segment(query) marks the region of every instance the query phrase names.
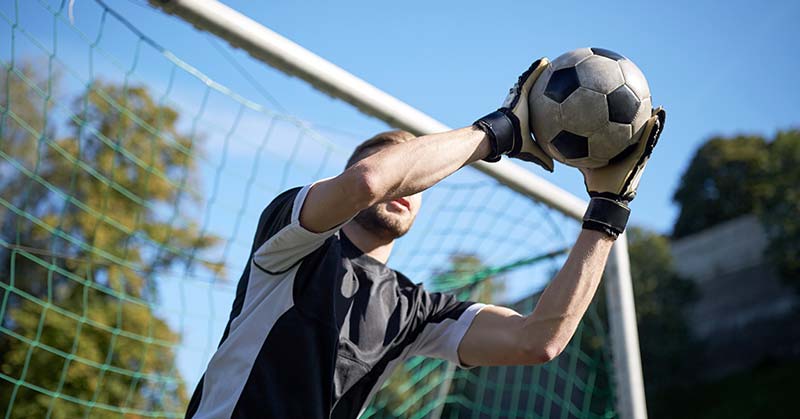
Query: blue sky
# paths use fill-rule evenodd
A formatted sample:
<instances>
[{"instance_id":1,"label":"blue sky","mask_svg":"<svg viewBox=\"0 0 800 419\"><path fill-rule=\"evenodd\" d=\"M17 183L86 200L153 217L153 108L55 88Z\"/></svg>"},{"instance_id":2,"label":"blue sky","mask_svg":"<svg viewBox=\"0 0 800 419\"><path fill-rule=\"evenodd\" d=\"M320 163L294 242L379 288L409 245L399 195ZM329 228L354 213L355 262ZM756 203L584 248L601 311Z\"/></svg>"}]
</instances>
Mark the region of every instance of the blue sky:
<instances>
[{"instance_id":1,"label":"blue sky","mask_svg":"<svg viewBox=\"0 0 800 419\"><path fill-rule=\"evenodd\" d=\"M634 60L648 78L655 102L668 108L668 123L633 205L632 223L667 232L677 214L670 198L695 149L709 136L742 133L773 135L776 130L800 125L797 41L800 37L800 2L615 2L613 6L596 2L563 1L545 5L537 2L408 2L230 1L226 4L450 126L459 127L496 108L520 72L541 55L552 58L578 47L597 46L615 50ZM150 86L157 97L168 97L186 116L181 126L188 130L195 119L208 142L201 167L202 189L208 202L196 210L203 226L232 243L225 255L234 281L246 257L256 218L264 203L283 188L337 173L348 149L387 126L319 93L302 82L278 72L138 0L108 0L108 4L155 41L210 77L245 97L313 124L335 143L336 154L325 161L315 140L304 139L294 155L299 167L284 171L281 163L293 150L299 128L295 122L274 129L269 143L261 149L263 133L270 128L261 112L242 107L228 96L212 91L206 108L201 104L206 85L180 71L170 85L172 64L153 49L143 48L134 66L137 37L110 18L97 44L124 69L112 66L99 54L90 55L87 44L96 38L81 40L59 23L55 33L51 15L43 13L38 1L19 1L21 27L36 37L76 74L65 74L65 89L76 90L89 74L121 81L128 68L134 80ZM491 261L506 262L568 244L576 229L554 221L565 234L555 241L539 237L533 251L524 247L529 232L512 224L531 223L532 204L483 185L472 193L453 187L426 196L429 215L423 214L414 234L398 247L397 261L419 276L441 267L451 251L476 251ZM224 326L235 282L210 283L185 279L187 274L161 275L162 311L188 343L179 355L180 370L192 385ZM550 175L530 164L529 169L580 197L585 195L578 170L561 165ZM75 25L93 35L101 16L94 0L76 0ZM541 285L555 266L552 262L535 273L533 282L522 272L512 276L512 294ZM13 54L20 58L41 50L18 33ZM0 25L0 57L10 57L9 24ZM475 172L463 171L453 184L487 181ZM3 2L0 12L13 17L11 2ZM250 191L240 179L253 176L256 187ZM434 225L451 216L448 226ZM495 221L507 216L509 227Z\"/></svg>"}]
</instances>

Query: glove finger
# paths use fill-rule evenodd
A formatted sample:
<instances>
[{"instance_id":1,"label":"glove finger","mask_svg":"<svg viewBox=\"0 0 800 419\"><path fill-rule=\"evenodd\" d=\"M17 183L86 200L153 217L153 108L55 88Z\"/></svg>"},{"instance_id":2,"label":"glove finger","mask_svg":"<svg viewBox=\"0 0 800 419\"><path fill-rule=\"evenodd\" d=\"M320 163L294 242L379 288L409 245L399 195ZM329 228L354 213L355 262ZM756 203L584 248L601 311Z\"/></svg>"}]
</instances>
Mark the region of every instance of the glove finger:
<instances>
[{"instance_id":1,"label":"glove finger","mask_svg":"<svg viewBox=\"0 0 800 419\"><path fill-rule=\"evenodd\" d=\"M627 167L631 169L637 164L648 157L656 145L662 129L665 116L665 111L661 108L651 110L651 116L641 129L640 140L630 150L626 150L623 154L612 159L607 166L597 170L603 170L608 168Z\"/></svg>"},{"instance_id":2,"label":"glove finger","mask_svg":"<svg viewBox=\"0 0 800 419\"><path fill-rule=\"evenodd\" d=\"M662 107L651 111L651 117L642 129L641 139L633 149L623 157L612 161L609 165L595 169L582 169L587 190L592 195L614 195L622 199L631 200L635 197L636 190L645 166L662 132L666 114Z\"/></svg>"},{"instance_id":3,"label":"glove finger","mask_svg":"<svg viewBox=\"0 0 800 419\"><path fill-rule=\"evenodd\" d=\"M663 130L665 124L666 118L666 112L661 106L653 110L653 115L657 117L658 121L657 129L649 134L652 138L652 147L656 147L655 146Z\"/></svg>"},{"instance_id":4,"label":"glove finger","mask_svg":"<svg viewBox=\"0 0 800 419\"><path fill-rule=\"evenodd\" d=\"M521 85L521 92L527 102L527 95L530 89L536 81L541 75L544 71L549 65L549 60L545 57L543 57L538 60L537 59L525 73L530 73L529 74Z\"/></svg>"},{"instance_id":5,"label":"glove finger","mask_svg":"<svg viewBox=\"0 0 800 419\"><path fill-rule=\"evenodd\" d=\"M662 132L666 116L666 111L660 107L656 109L653 109L651 118L646 125L645 130L642 135L642 138L646 138L645 148L643 151L642 158L647 160L655 147Z\"/></svg>"},{"instance_id":6,"label":"glove finger","mask_svg":"<svg viewBox=\"0 0 800 419\"><path fill-rule=\"evenodd\" d=\"M663 126L666 117L666 113L664 109L660 107L652 111L652 117L648 121L642 138L646 138L643 149L639 153L634 153L634 157L638 154L638 158L630 173L622 187L622 196L630 201L635 197L642 174L663 130Z\"/></svg>"},{"instance_id":7,"label":"glove finger","mask_svg":"<svg viewBox=\"0 0 800 419\"><path fill-rule=\"evenodd\" d=\"M518 80L510 90L502 106L510 109L514 109L522 98L527 103L527 94L531 87L542 73L549 65L549 61L545 56L533 62L529 68L519 76Z\"/></svg>"},{"instance_id":8,"label":"glove finger","mask_svg":"<svg viewBox=\"0 0 800 419\"><path fill-rule=\"evenodd\" d=\"M527 161L536 163L549 172L554 172L554 163L552 157L545 151L541 147L533 136L531 132L529 121L530 113L528 95L533 85L549 65L549 61L545 56L533 63L520 79L521 87L518 97L518 101L511 111L516 115L526 115L527 117L519 118L519 122L522 139L519 149L514 155L514 157Z\"/></svg>"}]
</instances>

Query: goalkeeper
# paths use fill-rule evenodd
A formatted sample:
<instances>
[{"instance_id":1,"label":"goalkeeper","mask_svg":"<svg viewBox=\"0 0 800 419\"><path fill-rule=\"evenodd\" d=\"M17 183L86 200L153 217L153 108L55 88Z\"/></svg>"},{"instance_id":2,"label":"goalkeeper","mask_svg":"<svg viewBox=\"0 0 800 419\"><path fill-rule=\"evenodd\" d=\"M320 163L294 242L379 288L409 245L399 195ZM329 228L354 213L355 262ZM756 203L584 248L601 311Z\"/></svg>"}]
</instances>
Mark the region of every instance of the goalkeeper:
<instances>
[{"instance_id":1,"label":"goalkeeper","mask_svg":"<svg viewBox=\"0 0 800 419\"><path fill-rule=\"evenodd\" d=\"M548 63L545 58L534 62L513 87L503 107L465 128L416 138L404 131L390 131L376 136L357 146L341 175L283 192L267 206L260 218L249 261L238 284L230 318L221 341L190 401L187 418L244 418L313 419L358 417L395 367L411 356L421 355L448 360L463 367L546 363L559 355L570 340L595 293L615 237L624 230L640 176L663 127L665 111L654 110L636 150L624 160L599 169L581 169L591 198L581 231L562 269L545 289L534 311L526 316L505 307L458 301L453 295L428 292L401 273L386 267L395 240L409 231L422 203L421 193L462 167L478 160L497 161L502 154L534 162L552 172L553 160L538 146L528 127L528 91Z\"/></svg>"}]
</instances>

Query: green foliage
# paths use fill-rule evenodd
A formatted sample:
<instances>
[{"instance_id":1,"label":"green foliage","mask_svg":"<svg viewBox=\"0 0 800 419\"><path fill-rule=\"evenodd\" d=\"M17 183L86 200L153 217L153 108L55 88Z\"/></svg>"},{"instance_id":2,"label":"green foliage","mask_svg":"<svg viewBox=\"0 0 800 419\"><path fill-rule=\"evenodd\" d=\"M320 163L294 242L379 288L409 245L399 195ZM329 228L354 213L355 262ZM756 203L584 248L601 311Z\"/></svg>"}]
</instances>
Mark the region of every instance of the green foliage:
<instances>
[{"instance_id":1,"label":"green foliage","mask_svg":"<svg viewBox=\"0 0 800 419\"><path fill-rule=\"evenodd\" d=\"M680 207L680 212L674 227L673 236L677 238L701 231L724 221L746 214L757 214L765 227L769 240L766 256L784 279L800 288L800 192L800 130L779 131L772 142L760 137L740 136L729 138L712 138L700 148L682 178L680 185L673 198Z\"/></svg>"},{"instance_id":2,"label":"green foliage","mask_svg":"<svg viewBox=\"0 0 800 419\"><path fill-rule=\"evenodd\" d=\"M155 102L144 87L95 82L74 99L70 121L55 121L52 102L58 93L51 77L47 83L30 64L0 71L4 90L0 98L2 159L0 163L2 202L0 209L0 282L3 292L0 344L0 405L14 417L48 417L57 418L94 417L138 417L137 412L179 411L186 401L186 390L174 368L174 348L179 338L152 309L158 300L154 276L180 262L189 265L196 260L205 269L220 272L221 264L202 260L198 255L217 244L218 238L202 233L196 223L177 215L185 204L198 205L200 195L183 193L195 183L194 139L177 131L178 111Z\"/></svg>"},{"instance_id":3,"label":"green foliage","mask_svg":"<svg viewBox=\"0 0 800 419\"><path fill-rule=\"evenodd\" d=\"M462 291L460 296L467 299L484 303L492 303L505 292L505 282L486 272L488 267L482 262L478 256L471 254L460 253L450 256L451 269L434 276L432 280L434 289L445 289L457 286L457 288L468 287Z\"/></svg>"},{"instance_id":4,"label":"green foliage","mask_svg":"<svg viewBox=\"0 0 800 419\"><path fill-rule=\"evenodd\" d=\"M674 194L673 199L681 208L673 229L673 236L677 238L684 237L738 216L755 212L769 192L763 178L763 172L770 158L765 140L760 137L739 136L731 138L716 137L707 141L697 152L682 177L678 188Z\"/></svg>"},{"instance_id":5,"label":"green foliage","mask_svg":"<svg viewBox=\"0 0 800 419\"><path fill-rule=\"evenodd\" d=\"M766 252L767 258L783 278L797 288L800 288L800 130L791 130L778 133L775 139L770 144L770 158L766 169L770 193L762 205L761 218L767 232L769 243Z\"/></svg>"},{"instance_id":6,"label":"green foliage","mask_svg":"<svg viewBox=\"0 0 800 419\"><path fill-rule=\"evenodd\" d=\"M685 359L692 345L685 315L685 310L695 297L694 283L681 277L674 270L668 239L661 235L636 227L628 230L629 244L629 251L644 376L648 393L653 389L666 385L680 378L684 373Z\"/></svg>"}]
</instances>

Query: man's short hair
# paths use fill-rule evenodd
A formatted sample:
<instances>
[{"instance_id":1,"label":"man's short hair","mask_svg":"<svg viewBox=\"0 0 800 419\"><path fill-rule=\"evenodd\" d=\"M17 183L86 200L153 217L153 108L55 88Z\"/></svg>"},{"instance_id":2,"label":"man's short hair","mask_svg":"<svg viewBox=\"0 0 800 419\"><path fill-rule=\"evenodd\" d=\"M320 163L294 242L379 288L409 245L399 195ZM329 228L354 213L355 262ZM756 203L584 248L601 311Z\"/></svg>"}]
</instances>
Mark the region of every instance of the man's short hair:
<instances>
[{"instance_id":1,"label":"man's short hair","mask_svg":"<svg viewBox=\"0 0 800 419\"><path fill-rule=\"evenodd\" d=\"M380 133L364 141L356 147L347 161L346 168L349 168L366 156L368 151L377 148L381 148L389 145L403 143L416 137L412 134L403 130L393 130Z\"/></svg>"}]
</instances>

